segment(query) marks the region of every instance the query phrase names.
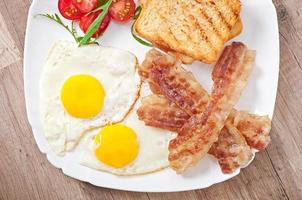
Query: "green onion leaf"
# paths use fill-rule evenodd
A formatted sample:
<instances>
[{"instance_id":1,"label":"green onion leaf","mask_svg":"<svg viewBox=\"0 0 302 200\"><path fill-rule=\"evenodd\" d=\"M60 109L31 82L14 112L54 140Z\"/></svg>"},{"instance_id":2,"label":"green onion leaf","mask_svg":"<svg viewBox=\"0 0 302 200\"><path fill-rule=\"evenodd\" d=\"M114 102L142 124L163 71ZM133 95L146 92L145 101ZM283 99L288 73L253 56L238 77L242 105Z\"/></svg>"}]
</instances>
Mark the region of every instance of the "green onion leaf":
<instances>
[{"instance_id":1,"label":"green onion leaf","mask_svg":"<svg viewBox=\"0 0 302 200\"><path fill-rule=\"evenodd\" d=\"M153 47L153 44L145 41L137 36L136 35L134 32L134 26L135 22L134 22L131 27L131 32L134 39L143 45L150 47Z\"/></svg>"},{"instance_id":2,"label":"green onion leaf","mask_svg":"<svg viewBox=\"0 0 302 200\"><path fill-rule=\"evenodd\" d=\"M135 20L138 18L141 12L142 8L141 6L138 6L135 11L133 18Z\"/></svg>"}]
</instances>

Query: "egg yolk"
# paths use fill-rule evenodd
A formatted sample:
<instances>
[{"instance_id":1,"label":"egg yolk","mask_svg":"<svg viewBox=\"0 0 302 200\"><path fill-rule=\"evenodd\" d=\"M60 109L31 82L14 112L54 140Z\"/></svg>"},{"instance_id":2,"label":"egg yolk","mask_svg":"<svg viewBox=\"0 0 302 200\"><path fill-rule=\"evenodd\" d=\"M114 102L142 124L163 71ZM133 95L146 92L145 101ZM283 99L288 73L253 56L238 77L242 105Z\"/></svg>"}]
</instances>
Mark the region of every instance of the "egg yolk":
<instances>
[{"instance_id":1,"label":"egg yolk","mask_svg":"<svg viewBox=\"0 0 302 200\"><path fill-rule=\"evenodd\" d=\"M121 124L117 124L115 125L111 125L104 127L96 137L94 141L97 146L95 150L95 154L98 160L102 161L101 162L114 168L121 168L127 165L136 159L138 153L139 147L136 134L132 129Z\"/></svg>"},{"instance_id":2,"label":"egg yolk","mask_svg":"<svg viewBox=\"0 0 302 200\"><path fill-rule=\"evenodd\" d=\"M75 75L70 77L65 81L63 86L61 90L61 100L64 107L67 112L72 116L77 118L88 119L93 117L97 115L101 110L103 106L105 96L105 92L102 85L97 79L90 75Z\"/></svg>"}]
</instances>

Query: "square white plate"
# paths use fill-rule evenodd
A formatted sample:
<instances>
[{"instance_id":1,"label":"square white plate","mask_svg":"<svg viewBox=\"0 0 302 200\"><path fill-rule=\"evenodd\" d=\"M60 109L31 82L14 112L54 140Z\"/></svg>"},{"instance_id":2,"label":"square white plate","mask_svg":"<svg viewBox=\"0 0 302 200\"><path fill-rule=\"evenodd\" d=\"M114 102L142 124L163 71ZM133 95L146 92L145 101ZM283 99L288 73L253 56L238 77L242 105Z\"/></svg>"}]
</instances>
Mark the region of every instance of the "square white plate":
<instances>
[{"instance_id":1,"label":"square white plate","mask_svg":"<svg viewBox=\"0 0 302 200\"><path fill-rule=\"evenodd\" d=\"M204 188L216 183L222 182L239 174L239 170L230 175L226 175L222 173L216 160L210 156L206 156L198 165L183 176L177 175L172 170L168 169L155 173L141 176L121 177L98 171L82 166L77 163L77 153L73 152L64 157L56 156L49 148L42 131L39 115L39 80L43 65L49 50L54 41L60 39L72 40L71 36L57 24L44 18L33 18L37 13L58 13L57 6L57 0L34 0L30 8L28 19L25 43L24 62L24 75L25 95L28 118L31 125L35 139L40 150L47 155L48 160L57 168L61 168L64 174L83 181L89 182L94 185L104 187L131 191L152 192L164 192L181 191ZM241 110L246 110L256 114L264 115L268 114L272 118L275 102L277 88L279 69L279 39L277 17L275 8L271 0L242 0L243 7L242 16L244 27L243 33L234 40L244 42L251 49L257 50L256 67L245 91L236 107ZM140 62L143 60L145 54L149 49L135 41L131 36L130 27L131 24L121 25L112 22L100 41L101 45L116 47L130 51L137 55ZM192 71L205 88L209 90L212 84L210 79L211 67L198 62L186 68Z\"/></svg>"}]
</instances>

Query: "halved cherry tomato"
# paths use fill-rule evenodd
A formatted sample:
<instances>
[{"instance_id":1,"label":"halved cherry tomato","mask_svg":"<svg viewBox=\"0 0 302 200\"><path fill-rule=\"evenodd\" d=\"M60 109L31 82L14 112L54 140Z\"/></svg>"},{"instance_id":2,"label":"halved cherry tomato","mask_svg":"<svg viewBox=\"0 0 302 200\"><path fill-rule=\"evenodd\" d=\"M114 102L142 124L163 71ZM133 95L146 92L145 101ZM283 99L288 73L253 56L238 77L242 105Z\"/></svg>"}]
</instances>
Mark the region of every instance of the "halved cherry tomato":
<instances>
[{"instance_id":1,"label":"halved cherry tomato","mask_svg":"<svg viewBox=\"0 0 302 200\"><path fill-rule=\"evenodd\" d=\"M124 23L131 19L130 18L134 16L136 6L134 1L132 0L113 0L113 2L110 7L109 9L109 13L113 20L117 21L115 22Z\"/></svg>"},{"instance_id":2,"label":"halved cherry tomato","mask_svg":"<svg viewBox=\"0 0 302 200\"><path fill-rule=\"evenodd\" d=\"M72 0L73 5L74 5L81 11L79 12L86 13L87 13L91 11L97 7L98 1L99 0Z\"/></svg>"},{"instance_id":3,"label":"halved cherry tomato","mask_svg":"<svg viewBox=\"0 0 302 200\"><path fill-rule=\"evenodd\" d=\"M58 7L61 14L64 18L71 20L80 19L84 14L80 12L80 11L72 2L72 0L59 0L58 3Z\"/></svg>"},{"instance_id":4,"label":"halved cherry tomato","mask_svg":"<svg viewBox=\"0 0 302 200\"><path fill-rule=\"evenodd\" d=\"M89 27L101 12L100 10L99 12L93 13L88 14L90 15L84 16L82 17L79 25L81 29L84 33L86 33ZM92 37L95 38L99 36L105 31L109 24L111 19L109 15L107 14L106 14L100 26L96 32Z\"/></svg>"}]
</instances>

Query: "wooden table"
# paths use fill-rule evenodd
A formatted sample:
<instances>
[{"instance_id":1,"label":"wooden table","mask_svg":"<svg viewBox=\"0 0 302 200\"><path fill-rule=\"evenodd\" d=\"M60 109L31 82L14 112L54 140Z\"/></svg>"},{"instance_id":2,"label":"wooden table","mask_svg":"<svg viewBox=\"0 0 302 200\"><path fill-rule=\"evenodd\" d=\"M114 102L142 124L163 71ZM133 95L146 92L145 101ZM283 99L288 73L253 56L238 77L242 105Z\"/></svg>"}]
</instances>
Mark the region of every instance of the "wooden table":
<instances>
[{"instance_id":1,"label":"wooden table","mask_svg":"<svg viewBox=\"0 0 302 200\"><path fill-rule=\"evenodd\" d=\"M280 31L281 53L279 88L277 98L272 130L272 142L266 150L258 154L253 163L236 177L223 183L215 185L207 189L178 193L135 193L99 188L83 182L65 176L62 172L51 165L37 147L27 120L24 101L23 78L23 52L27 13L32 0L0 0L0 7L0 199L100 199L104 200L111 199L144 199L149 200L161 199L165 200L190 199L302 199L302 0L274 0L278 12Z\"/></svg>"}]
</instances>

